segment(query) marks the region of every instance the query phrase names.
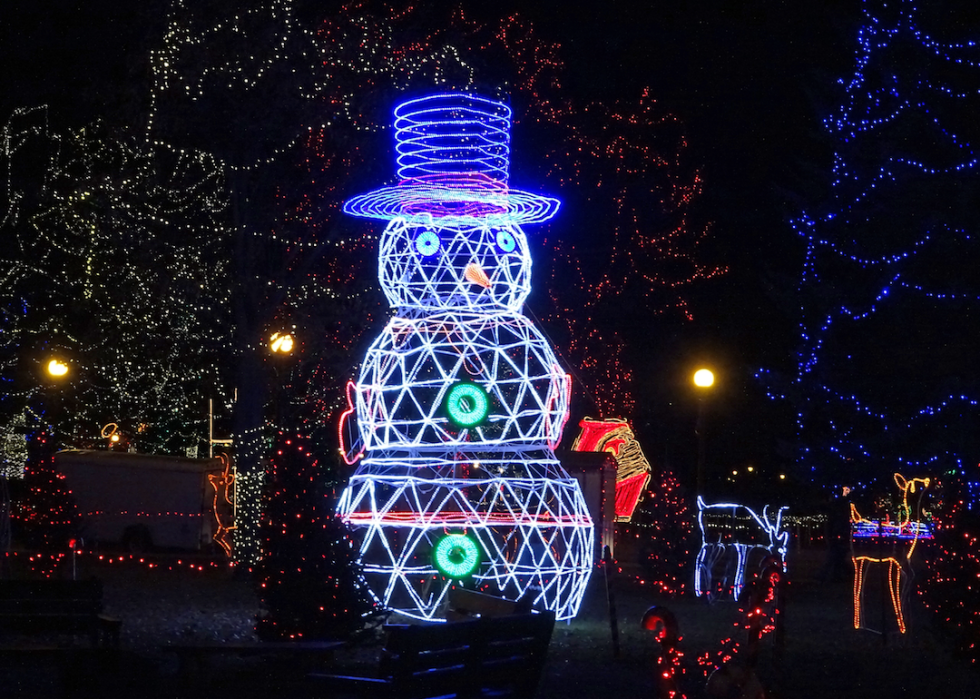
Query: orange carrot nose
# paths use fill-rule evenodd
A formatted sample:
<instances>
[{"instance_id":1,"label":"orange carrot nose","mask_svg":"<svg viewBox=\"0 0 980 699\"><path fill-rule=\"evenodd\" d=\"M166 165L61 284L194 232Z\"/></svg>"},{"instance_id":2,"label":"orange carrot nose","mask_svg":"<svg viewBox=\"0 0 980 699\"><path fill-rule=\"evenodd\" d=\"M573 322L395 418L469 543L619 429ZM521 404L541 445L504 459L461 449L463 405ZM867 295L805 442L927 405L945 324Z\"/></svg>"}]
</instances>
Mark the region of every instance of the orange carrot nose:
<instances>
[{"instance_id":1,"label":"orange carrot nose","mask_svg":"<svg viewBox=\"0 0 980 699\"><path fill-rule=\"evenodd\" d=\"M469 263L464 271L464 277L472 283L477 284L487 289L489 289L491 285L490 279L479 265L475 263Z\"/></svg>"}]
</instances>

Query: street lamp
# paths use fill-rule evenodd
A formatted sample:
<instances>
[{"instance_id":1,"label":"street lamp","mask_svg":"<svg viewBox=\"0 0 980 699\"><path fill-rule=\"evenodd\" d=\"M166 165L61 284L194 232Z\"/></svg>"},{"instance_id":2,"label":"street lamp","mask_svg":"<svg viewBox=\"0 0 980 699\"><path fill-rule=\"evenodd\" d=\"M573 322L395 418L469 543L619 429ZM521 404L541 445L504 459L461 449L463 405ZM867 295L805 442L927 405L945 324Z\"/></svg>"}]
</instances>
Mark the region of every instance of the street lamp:
<instances>
[{"instance_id":1,"label":"street lamp","mask_svg":"<svg viewBox=\"0 0 980 699\"><path fill-rule=\"evenodd\" d=\"M693 382L699 390L698 405L698 414L695 432L698 439L697 484L697 495L704 495L704 479L705 445L703 424L704 418L704 393L714 385L714 373L706 368L700 368L693 374Z\"/></svg>"},{"instance_id":2,"label":"street lamp","mask_svg":"<svg viewBox=\"0 0 980 699\"><path fill-rule=\"evenodd\" d=\"M288 374L289 357L295 348L295 339L291 333L285 330L281 332L274 332L269 339L269 351L273 358L272 367L275 380L275 386L273 390L273 405L274 415L273 419L276 424L283 420L283 396L284 390L280 373Z\"/></svg>"},{"instance_id":3,"label":"street lamp","mask_svg":"<svg viewBox=\"0 0 980 699\"><path fill-rule=\"evenodd\" d=\"M65 356L61 352L49 354L47 358L39 360L36 377L38 383L36 396L33 400L33 410L47 425L39 425L40 433L47 437L37 437L37 445L44 445L44 452L55 447L58 438L67 433L67 429L61 423L63 412L63 391L72 378L73 368ZM47 454L40 454L36 457L41 458Z\"/></svg>"}]
</instances>

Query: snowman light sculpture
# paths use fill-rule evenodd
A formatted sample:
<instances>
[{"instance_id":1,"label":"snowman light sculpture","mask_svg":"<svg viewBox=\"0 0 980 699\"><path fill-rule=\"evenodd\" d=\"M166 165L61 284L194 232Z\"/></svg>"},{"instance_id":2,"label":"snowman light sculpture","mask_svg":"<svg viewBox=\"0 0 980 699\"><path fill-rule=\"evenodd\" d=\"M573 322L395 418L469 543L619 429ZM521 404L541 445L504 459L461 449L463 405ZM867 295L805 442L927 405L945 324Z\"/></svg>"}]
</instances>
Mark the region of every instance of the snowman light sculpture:
<instances>
[{"instance_id":1,"label":"snowman light sculpture","mask_svg":"<svg viewBox=\"0 0 980 699\"><path fill-rule=\"evenodd\" d=\"M387 221L379 251L379 280L395 314L368 350L357 380L347 385L349 409L341 418L340 437L345 459L358 465L339 503L339 515L351 526L368 586L381 605L417 619L435 620L451 586L464 585L512 599L527 599L565 619L575 617L593 566L593 525L577 482L569 476L553 454L568 416L570 381L544 337L520 311L530 291L531 259L522 225L547 221L557 212L559 201L508 188L511 111L505 104L466 94L439 94L405 102L394 110L399 184L349 199L345 213ZM343 446L348 436L357 448Z\"/></svg>"}]
</instances>

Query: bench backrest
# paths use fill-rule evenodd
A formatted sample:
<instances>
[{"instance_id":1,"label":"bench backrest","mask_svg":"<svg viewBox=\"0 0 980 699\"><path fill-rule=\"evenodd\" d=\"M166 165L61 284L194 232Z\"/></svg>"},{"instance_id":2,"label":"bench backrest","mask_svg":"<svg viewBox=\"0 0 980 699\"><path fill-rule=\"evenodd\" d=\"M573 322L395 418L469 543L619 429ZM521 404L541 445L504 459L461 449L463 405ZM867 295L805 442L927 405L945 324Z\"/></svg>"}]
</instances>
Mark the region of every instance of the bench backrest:
<instances>
[{"instance_id":1,"label":"bench backrest","mask_svg":"<svg viewBox=\"0 0 980 699\"><path fill-rule=\"evenodd\" d=\"M453 694L462 699L479 695L481 689L490 688L501 691L500 696L531 697L536 690L544 664L555 621L552 611L538 614L521 614L503 617L485 618L434 625L390 626L381 661L381 674L398 688L398 696L408 699Z\"/></svg>"},{"instance_id":2,"label":"bench backrest","mask_svg":"<svg viewBox=\"0 0 980 699\"><path fill-rule=\"evenodd\" d=\"M8 615L99 614L102 610L103 589L101 580L90 579L86 580L0 580L0 616Z\"/></svg>"}]
</instances>

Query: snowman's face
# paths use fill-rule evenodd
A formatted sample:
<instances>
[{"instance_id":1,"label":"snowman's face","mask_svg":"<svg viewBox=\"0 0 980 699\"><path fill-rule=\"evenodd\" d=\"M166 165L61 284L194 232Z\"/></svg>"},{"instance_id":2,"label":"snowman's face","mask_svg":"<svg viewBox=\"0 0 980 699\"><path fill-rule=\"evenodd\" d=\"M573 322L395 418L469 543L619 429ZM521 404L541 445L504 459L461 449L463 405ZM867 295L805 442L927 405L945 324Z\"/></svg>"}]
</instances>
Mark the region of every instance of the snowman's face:
<instances>
[{"instance_id":1,"label":"snowman's face","mask_svg":"<svg viewBox=\"0 0 980 699\"><path fill-rule=\"evenodd\" d=\"M380 251L379 275L383 290L392 306L433 312L441 310L471 310L475 312L519 311L530 290L530 259L525 235L518 225L490 226L473 219L463 222L456 220L450 226L443 220L422 216L411 220L397 219L392 221L383 234Z\"/></svg>"}]
</instances>

